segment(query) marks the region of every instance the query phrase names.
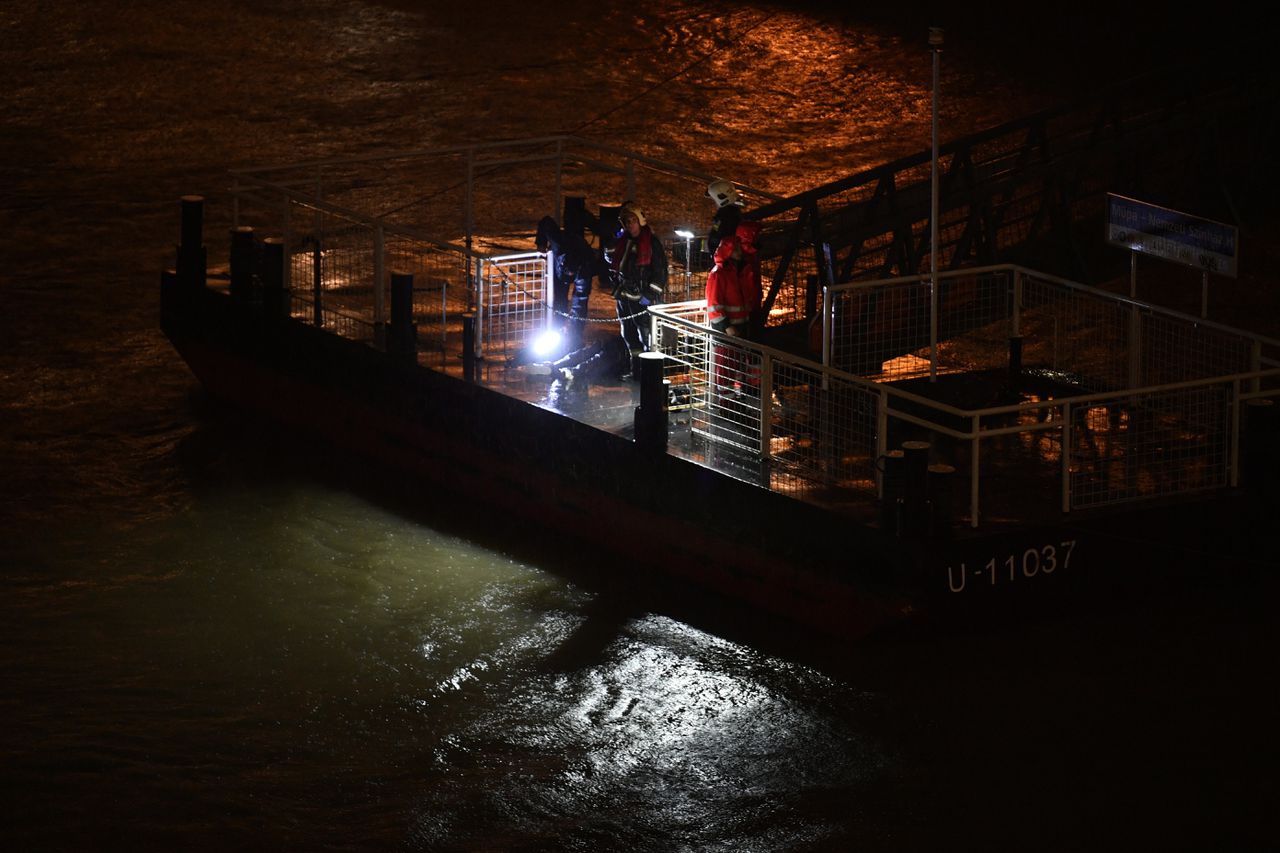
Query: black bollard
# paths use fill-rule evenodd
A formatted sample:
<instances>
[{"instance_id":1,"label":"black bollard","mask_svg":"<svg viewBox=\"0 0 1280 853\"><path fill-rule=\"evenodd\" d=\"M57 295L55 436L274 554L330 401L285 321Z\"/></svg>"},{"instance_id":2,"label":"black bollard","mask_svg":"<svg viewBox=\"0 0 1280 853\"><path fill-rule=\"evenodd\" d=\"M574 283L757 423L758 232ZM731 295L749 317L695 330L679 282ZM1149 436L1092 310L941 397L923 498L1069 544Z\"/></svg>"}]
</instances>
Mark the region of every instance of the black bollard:
<instances>
[{"instance_id":1,"label":"black bollard","mask_svg":"<svg viewBox=\"0 0 1280 853\"><path fill-rule=\"evenodd\" d=\"M1023 338L1020 336L1011 336L1009 339L1009 365L1008 369L1010 382L1015 389L1019 387L1019 382L1022 371Z\"/></svg>"},{"instance_id":2,"label":"black bollard","mask_svg":"<svg viewBox=\"0 0 1280 853\"><path fill-rule=\"evenodd\" d=\"M291 316L291 306L290 295L284 287L285 272L284 244L282 238L271 237L264 240L261 247L258 276L262 286L262 300L263 316L268 320L285 319Z\"/></svg>"},{"instance_id":3,"label":"black bollard","mask_svg":"<svg viewBox=\"0 0 1280 853\"><path fill-rule=\"evenodd\" d=\"M205 286L207 274L207 253L203 243L203 204L204 200L201 196L189 195L180 198L181 212L180 241L177 251L177 274L179 287L192 290Z\"/></svg>"},{"instance_id":4,"label":"black bollard","mask_svg":"<svg viewBox=\"0 0 1280 853\"><path fill-rule=\"evenodd\" d=\"M950 538L954 521L953 517L955 468L947 464L933 464L927 468L928 488L928 501L930 509L929 535L933 538L940 539Z\"/></svg>"},{"instance_id":5,"label":"black bollard","mask_svg":"<svg viewBox=\"0 0 1280 853\"><path fill-rule=\"evenodd\" d=\"M904 456L904 491L902 505L902 516L898 534L905 538L922 538L928 531L928 472L930 443L923 441L907 441L902 444Z\"/></svg>"},{"instance_id":6,"label":"black bollard","mask_svg":"<svg viewBox=\"0 0 1280 853\"><path fill-rule=\"evenodd\" d=\"M905 454L900 450L889 450L882 458L882 481L880 509L881 513L880 523L883 530L892 534L897 534L904 490L904 471Z\"/></svg>"},{"instance_id":7,"label":"black bollard","mask_svg":"<svg viewBox=\"0 0 1280 853\"><path fill-rule=\"evenodd\" d=\"M251 298L254 269L256 262L256 242L253 228L248 226L239 226L231 229L230 268L230 293L233 298L245 301Z\"/></svg>"},{"instance_id":8,"label":"black bollard","mask_svg":"<svg viewBox=\"0 0 1280 853\"><path fill-rule=\"evenodd\" d=\"M641 396L640 405L635 411L635 440L637 444L653 449L665 450L668 442L668 415L663 373L665 358L661 352L646 352L639 355Z\"/></svg>"},{"instance_id":9,"label":"black bollard","mask_svg":"<svg viewBox=\"0 0 1280 853\"><path fill-rule=\"evenodd\" d=\"M408 273L392 272L390 277L391 281L391 316L388 352L404 363L416 364L417 355L416 340L416 326L413 322L413 275Z\"/></svg>"}]
</instances>

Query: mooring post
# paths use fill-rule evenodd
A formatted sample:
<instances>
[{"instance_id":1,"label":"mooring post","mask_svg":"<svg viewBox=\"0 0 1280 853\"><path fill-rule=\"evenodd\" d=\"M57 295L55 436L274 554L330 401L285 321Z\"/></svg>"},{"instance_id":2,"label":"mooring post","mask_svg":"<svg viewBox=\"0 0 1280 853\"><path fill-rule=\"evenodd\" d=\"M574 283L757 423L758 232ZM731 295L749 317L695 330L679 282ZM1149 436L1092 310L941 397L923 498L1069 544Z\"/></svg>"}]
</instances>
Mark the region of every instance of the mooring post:
<instances>
[{"instance_id":1,"label":"mooring post","mask_svg":"<svg viewBox=\"0 0 1280 853\"><path fill-rule=\"evenodd\" d=\"M196 289L205 285L207 270L207 253L203 243L203 197L195 195L187 195L180 198L181 216L180 241L177 251L177 284L184 289Z\"/></svg>"},{"instance_id":2,"label":"mooring post","mask_svg":"<svg viewBox=\"0 0 1280 853\"><path fill-rule=\"evenodd\" d=\"M1022 367L1023 339L1021 335L1014 335L1009 338L1009 379L1011 384L1015 390L1019 387Z\"/></svg>"},{"instance_id":3,"label":"mooring post","mask_svg":"<svg viewBox=\"0 0 1280 853\"><path fill-rule=\"evenodd\" d=\"M654 449L666 449L668 441L668 414L663 372L665 357L661 352L646 352L639 355L641 396L640 405L635 411L635 440L637 444Z\"/></svg>"},{"instance_id":4,"label":"mooring post","mask_svg":"<svg viewBox=\"0 0 1280 853\"><path fill-rule=\"evenodd\" d=\"M917 538L926 533L928 528L928 474L930 443L923 441L907 441L902 444L904 456L904 492L902 504L903 510L899 535L909 538Z\"/></svg>"},{"instance_id":5,"label":"mooring post","mask_svg":"<svg viewBox=\"0 0 1280 853\"><path fill-rule=\"evenodd\" d=\"M462 318L462 347L463 377L466 382L473 384L476 380L475 326L476 316L472 313L465 313Z\"/></svg>"},{"instance_id":6,"label":"mooring post","mask_svg":"<svg viewBox=\"0 0 1280 853\"><path fill-rule=\"evenodd\" d=\"M388 351L399 361L416 365L416 326L413 322L413 274L393 271L390 276L391 286L391 315Z\"/></svg>"},{"instance_id":7,"label":"mooring post","mask_svg":"<svg viewBox=\"0 0 1280 853\"><path fill-rule=\"evenodd\" d=\"M238 226L231 229L230 268L230 293L233 298L247 301L251 295L255 261L256 247L254 231L251 226Z\"/></svg>"},{"instance_id":8,"label":"mooring post","mask_svg":"<svg viewBox=\"0 0 1280 853\"><path fill-rule=\"evenodd\" d=\"M930 509L930 522L929 533L932 538L942 539L950 537L953 521L955 467L940 463L928 466L927 472L928 484L928 498Z\"/></svg>"},{"instance_id":9,"label":"mooring post","mask_svg":"<svg viewBox=\"0 0 1280 853\"><path fill-rule=\"evenodd\" d=\"M262 305L263 315L267 320L286 319L291 315L290 295L284 286L284 240L278 237L269 237L264 240L261 247L258 276L262 286Z\"/></svg>"},{"instance_id":10,"label":"mooring post","mask_svg":"<svg viewBox=\"0 0 1280 853\"><path fill-rule=\"evenodd\" d=\"M882 465L880 519L881 529L894 535L898 532L904 488L903 484L905 455L902 450L888 450L881 455Z\"/></svg>"}]
</instances>

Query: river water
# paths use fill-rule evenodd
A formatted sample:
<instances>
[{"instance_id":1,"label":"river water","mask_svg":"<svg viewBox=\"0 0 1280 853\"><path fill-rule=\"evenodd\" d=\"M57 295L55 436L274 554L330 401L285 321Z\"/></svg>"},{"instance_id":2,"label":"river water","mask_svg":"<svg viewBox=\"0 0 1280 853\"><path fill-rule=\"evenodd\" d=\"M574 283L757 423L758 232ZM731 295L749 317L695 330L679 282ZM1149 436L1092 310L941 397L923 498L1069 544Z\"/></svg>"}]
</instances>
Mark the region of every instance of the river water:
<instances>
[{"instance_id":1,"label":"river water","mask_svg":"<svg viewBox=\"0 0 1280 853\"><path fill-rule=\"evenodd\" d=\"M742 642L577 586L549 559L518 556L497 537L434 525L420 513L263 448L263 426L212 406L158 330L158 271L172 263L180 194L226 202L224 168L571 131L783 193L928 147L931 78L922 17L821 5L655 0L638 9L574 0L526 4L332 0L7 2L0 10L0 595L0 795L7 849L658 850L1198 849L1273 844L1275 633L1268 603L1274 585L1152 589L1150 597L1032 622L834 649ZM1104 64L1060 44L1088 28L990 31L991 17L960 18L940 7L948 32L942 104L947 136L984 128L1095 84Z\"/></svg>"}]
</instances>

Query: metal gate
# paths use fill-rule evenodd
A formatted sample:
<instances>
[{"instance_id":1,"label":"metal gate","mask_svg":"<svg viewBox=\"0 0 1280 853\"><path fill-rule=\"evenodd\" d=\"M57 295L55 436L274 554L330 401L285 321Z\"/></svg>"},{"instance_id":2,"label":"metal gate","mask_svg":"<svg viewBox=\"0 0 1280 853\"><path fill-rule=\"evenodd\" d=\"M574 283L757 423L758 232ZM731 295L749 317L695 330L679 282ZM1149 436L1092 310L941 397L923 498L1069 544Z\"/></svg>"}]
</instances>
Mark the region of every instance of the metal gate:
<instances>
[{"instance_id":1,"label":"metal gate","mask_svg":"<svg viewBox=\"0 0 1280 853\"><path fill-rule=\"evenodd\" d=\"M504 357L516 354L527 345L533 335L549 325L553 319L551 273L547 254L536 252L480 259L479 264L477 306L477 351L483 357Z\"/></svg>"}]
</instances>

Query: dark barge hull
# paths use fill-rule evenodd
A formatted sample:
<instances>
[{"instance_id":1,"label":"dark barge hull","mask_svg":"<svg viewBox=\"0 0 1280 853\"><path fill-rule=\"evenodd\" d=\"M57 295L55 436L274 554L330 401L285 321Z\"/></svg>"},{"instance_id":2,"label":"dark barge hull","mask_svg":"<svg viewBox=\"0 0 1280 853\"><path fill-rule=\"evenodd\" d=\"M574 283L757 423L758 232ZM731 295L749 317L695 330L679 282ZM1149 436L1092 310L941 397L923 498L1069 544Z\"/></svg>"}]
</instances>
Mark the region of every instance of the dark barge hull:
<instances>
[{"instance_id":1,"label":"dark barge hull","mask_svg":"<svg viewBox=\"0 0 1280 853\"><path fill-rule=\"evenodd\" d=\"M965 529L943 539L909 541L843 515L775 493L493 390L414 364L296 320L265 318L259 306L201 286L184 287L169 273L162 289L162 328L210 395L379 465L392 476L523 527L531 537L556 536L580 553L598 554L597 580L606 585L621 572L651 574L822 634L852 639L906 621L963 621L1064 600L1080 590L1110 589L1120 581L1143 583L1146 569L1166 578L1189 541L1184 534L1209 522L1209 510L1238 522L1245 500L1182 504L974 535Z\"/></svg>"}]
</instances>

